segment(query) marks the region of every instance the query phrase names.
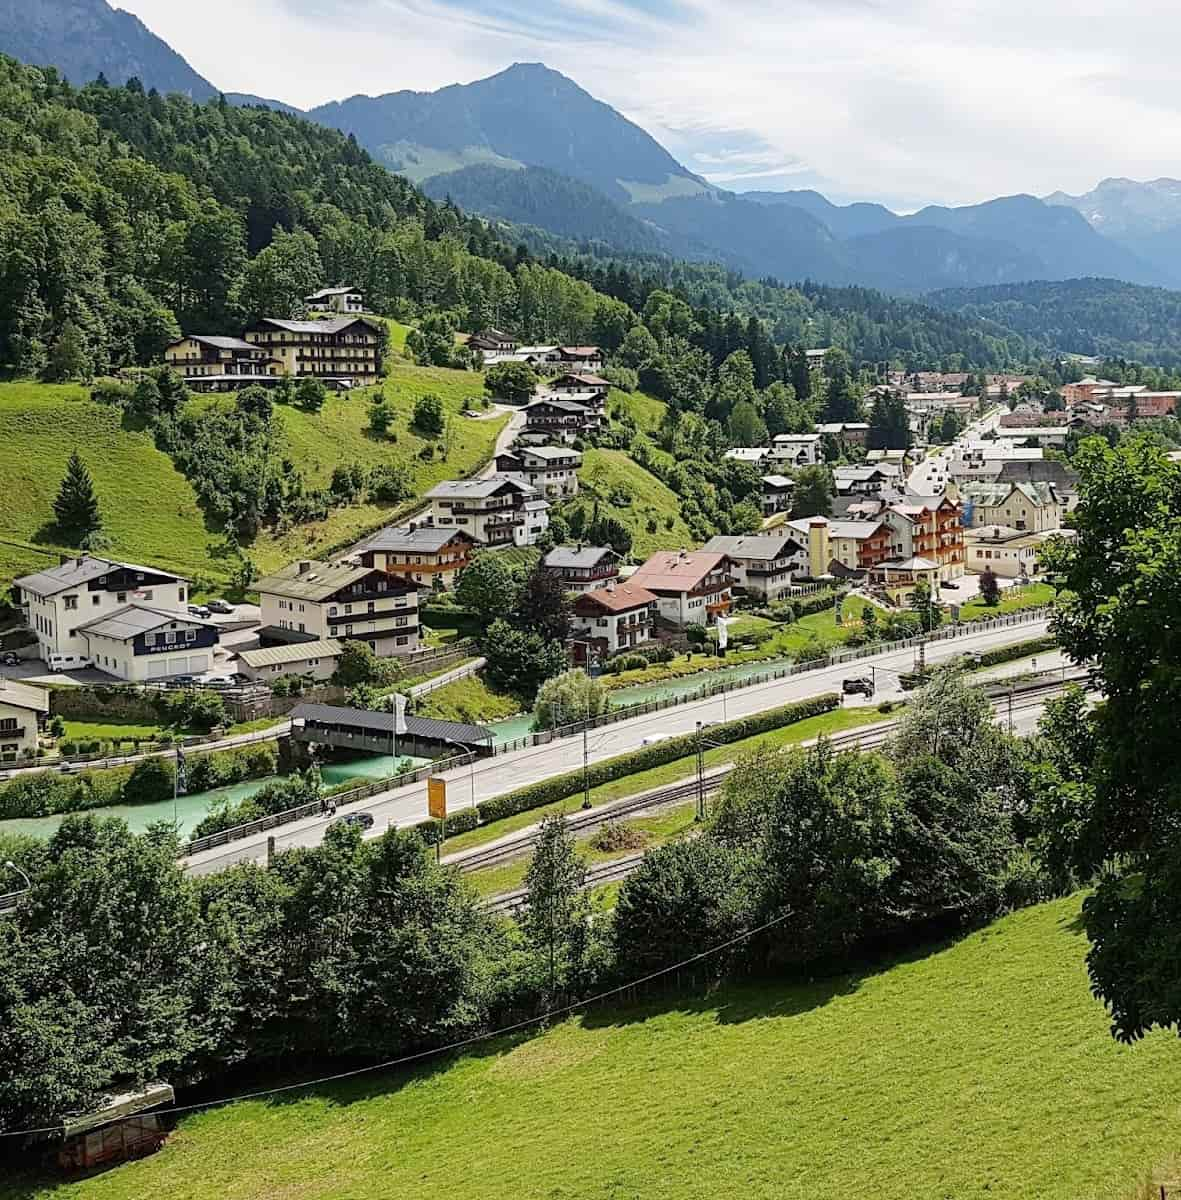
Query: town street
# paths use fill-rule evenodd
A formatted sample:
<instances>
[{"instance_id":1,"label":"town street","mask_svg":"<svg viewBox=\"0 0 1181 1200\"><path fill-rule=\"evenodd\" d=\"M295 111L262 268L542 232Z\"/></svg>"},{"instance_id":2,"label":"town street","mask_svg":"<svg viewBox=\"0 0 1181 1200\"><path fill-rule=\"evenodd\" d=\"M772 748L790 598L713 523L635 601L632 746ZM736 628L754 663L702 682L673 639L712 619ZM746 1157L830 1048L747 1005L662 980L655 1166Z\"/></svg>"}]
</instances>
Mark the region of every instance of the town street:
<instances>
[{"instance_id":1,"label":"town street","mask_svg":"<svg viewBox=\"0 0 1181 1200\"><path fill-rule=\"evenodd\" d=\"M872 703L903 696L895 674L914 669L916 651L909 647L768 682L631 719L588 732L586 739L588 761L595 762L637 749L648 739L691 733L698 723L723 722L824 693L839 691L842 678L876 673L878 691ZM452 812L540 780L577 769L582 763L583 737L576 735L545 745L516 751L444 773ZM406 826L428 818L425 781L365 799L340 810L370 812L376 821L368 836L378 836L391 825ZM927 662L931 665L969 653L983 651L1041 636L1048 630L1045 618L998 630L934 643L927 647ZM238 861L264 861L267 851L266 833L198 853L185 861L189 872L203 875ZM319 844L330 819L316 816L278 828L273 834L276 849ZM1047 655L1038 662L1041 668L1061 665L1060 655ZM866 704L861 696L846 702Z\"/></svg>"}]
</instances>

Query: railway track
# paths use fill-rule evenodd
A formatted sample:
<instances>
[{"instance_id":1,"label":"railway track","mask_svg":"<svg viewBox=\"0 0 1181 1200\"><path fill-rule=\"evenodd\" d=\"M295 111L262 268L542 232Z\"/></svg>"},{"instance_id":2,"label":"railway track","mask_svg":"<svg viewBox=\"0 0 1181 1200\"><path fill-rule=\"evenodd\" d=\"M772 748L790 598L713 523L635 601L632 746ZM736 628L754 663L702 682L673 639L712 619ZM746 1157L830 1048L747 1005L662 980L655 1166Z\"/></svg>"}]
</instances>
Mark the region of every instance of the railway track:
<instances>
[{"instance_id":1,"label":"railway track","mask_svg":"<svg viewBox=\"0 0 1181 1200\"><path fill-rule=\"evenodd\" d=\"M567 828L575 833L591 830L623 817L694 799L698 797L698 780L692 778L589 811L577 813L567 819ZM528 852L537 840L536 830L530 830L509 841L453 859L451 863L465 873L512 861ZM832 736L827 740L834 750L874 750L885 744L898 726L897 720ZM1012 710L1018 711L1036 707L1072 683L1087 682L1088 676L1084 673L1027 687L1012 696ZM625 877L637 868L644 856L641 852L587 869L586 885L588 889ZM493 912L510 913L523 908L525 901L525 888L490 898L486 906ZM702 782L705 797L717 795L734 766L727 765L705 772ZM991 698L993 710L999 715L1009 711L1009 695L1005 693ZM818 738L799 744L804 748L815 745Z\"/></svg>"}]
</instances>

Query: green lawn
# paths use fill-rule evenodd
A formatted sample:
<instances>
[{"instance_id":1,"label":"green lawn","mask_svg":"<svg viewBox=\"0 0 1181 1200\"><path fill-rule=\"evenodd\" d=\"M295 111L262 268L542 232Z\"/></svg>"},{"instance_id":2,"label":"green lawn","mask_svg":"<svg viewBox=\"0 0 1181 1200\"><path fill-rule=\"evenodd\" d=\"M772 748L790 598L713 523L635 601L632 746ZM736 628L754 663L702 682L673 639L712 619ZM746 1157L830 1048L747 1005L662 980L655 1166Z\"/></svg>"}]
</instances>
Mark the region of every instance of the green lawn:
<instances>
[{"instance_id":1,"label":"green lawn","mask_svg":"<svg viewBox=\"0 0 1181 1200\"><path fill-rule=\"evenodd\" d=\"M138 739L144 740L156 738L163 730L158 724L109 722L94 722L65 720L65 740L101 740L106 741Z\"/></svg>"},{"instance_id":2,"label":"green lawn","mask_svg":"<svg viewBox=\"0 0 1181 1200\"><path fill-rule=\"evenodd\" d=\"M961 607L960 620L964 621L989 619L1004 614L1051 603L1056 595L1055 589L1048 584L1037 583L1021 588L1006 588L1002 590L999 605L990 608L978 597L966 603ZM953 599L948 603L956 603Z\"/></svg>"},{"instance_id":3,"label":"green lawn","mask_svg":"<svg viewBox=\"0 0 1181 1200\"><path fill-rule=\"evenodd\" d=\"M521 711L520 700L492 691L479 675L465 678L443 686L422 698L415 710L417 715L436 719L480 724L510 717Z\"/></svg>"},{"instance_id":4,"label":"green lawn","mask_svg":"<svg viewBox=\"0 0 1181 1200\"><path fill-rule=\"evenodd\" d=\"M19 382L0 385L0 539L21 544L0 546L0 585L21 573L57 564L52 505L70 453L77 448L92 475L112 553L132 561L164 566L189 576L199 573L224 581L221 565L208 557L207 544L217 536L206 528L192 488L145 432L123 427L119 410L91 403L83 387Z\"/></svg>"},{"instance_id":5,"label":"green lawn","mask_svg":"<svg viewBox=\"0 0 1181 1200\"><path fill-rule=\"evenodd\" d=\"M705 751L705 766L710 767L733 762L742 754L760 745L779 746L796 744L824 734L830 735L861 726L891 719L891 714L881 714L874 708L838 709L782 728ZM690 756L593 787L590 796L593 807L685 779L695 772L695 756ZM580 809L583 795L579 794L570 798L513 815L448 839L445 845L448 854L482 845L538 823L543 816Z\"/></svg>"},{"instance_id":6,"label":"green lawn","mask_svg":"<svg viewBox=\"0 0 1181 1200\"><path fill-rule=\"evenodd\" d=\"M1172 1156L1181 1137L1181 1111L1176 1103L1177 1038L1163 1031L1130 1048L1110 1039L1105 1012L1088 990L1077 896L1019 912L957 942L880 967L807 983L761 982L726 986L704 995L687 987L641 1006L592 1008L534 1035L501 1039L403 1073L366 1076L268 1100L253 1100L188 1117L161 1153L81 1182L11 1179L0 1186L2 1200L189 1200L298 1198L302 1200L626 1200L714 1200L814 1200L822 1196L885 1200L1118 1200L1151 1166Z\"/></svg>"},{"instance_id":7,"label":"green lawn","mask_svg":"<svg viewBox=\"0 0 1181 1200\"><path fill-rule=\"evenodd\" d=\"M632 555L639 561L657 550L689 547L696 544L680 514L679 498L666 485L620 450L592 448L584 453L582 468L579 473L581 503L588 510L597 498L601 510L618 518L633 533ZM649 529L649 522L654 523L654 530Z\"/></svg>"},{"instance_id":8,"label":"green lawn","mask_svg":"<svg viewBox=\"0 0 1181 1200\"><path fill-rule=\"evenodd\" d=\"M60 547L53 542L52 503L71 451L78 449L93 476L113 556L170 568L188 576L205 575L217 591L226 583L227 568L209 552L221 533L207 528L190 484L155 447L150 433L124 426L119 410L90 402L83 386L0 383L0 582L56 562ZM388 460L411 465L416 496L443 479L474 473L490 456L506 417L464 418L460 411L482 393L482 377L478 373L416 367L395 359L381 388L396 412L395 440L377 441L367 433L368 400L374 389L330 396L319 414L279 405L275 410L291 459L314 487L327 484L336 465L358 463L367 468ZM280 535L264 534L248 550L262 571L271 570L299 556L324 554L341 547L418 506L416 500L395 507L362 503L333 510L325 521L296 526ZM453 444L445 461L436 449L429 463L419 456L427 442L409 430L415 398L432 391L440 395L453 421ZM226 398L201 397L192 402L199 406L226 402Z\"/></svg>"},{"instance_id":9,"label":"green lawn","mask_svg":"<svg viewBox=\"0 0 1181 1200\"><path fill-rule=\"evenodd\" d=\"M610 414L625 413L635 422L637 428L642 432L651 434L659 430L664 420L668 407L665 402L639 391L630 393L612 387L608 395L608 405Z\"/></svg>"}]
</instances>

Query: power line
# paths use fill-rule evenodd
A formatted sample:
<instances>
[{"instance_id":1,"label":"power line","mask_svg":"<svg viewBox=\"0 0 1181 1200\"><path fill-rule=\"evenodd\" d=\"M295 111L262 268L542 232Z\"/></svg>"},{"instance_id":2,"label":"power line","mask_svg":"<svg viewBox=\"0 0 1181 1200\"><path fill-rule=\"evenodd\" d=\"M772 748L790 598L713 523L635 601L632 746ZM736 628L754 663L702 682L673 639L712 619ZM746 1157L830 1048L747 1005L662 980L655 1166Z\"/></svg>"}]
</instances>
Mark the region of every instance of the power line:
<instances>
[{"instance_id":1,"label":"power line","mask_svg":"<svg viewBox=\"0 0 1181 1200\"><path fill-rule=\"evenodd\" d=\"M166 1111L170 1114L190 1113L245 1101L269 1097L401 1067L433 1057L450 1053L487 1041L505 1036L568 1014L664 976L712 956L785 922L793 914L785 913L754 928L744 931L717 945L676 963L588 997L492 1031L476 1034L442 1046L351 1070L283 1086L175 1107ZM61 1132L61 1125L0 1131L0 1138ZM88 1127L88 1131L104 1127L125 1118L117 1117Z\"/></svg>"}]
</instances>

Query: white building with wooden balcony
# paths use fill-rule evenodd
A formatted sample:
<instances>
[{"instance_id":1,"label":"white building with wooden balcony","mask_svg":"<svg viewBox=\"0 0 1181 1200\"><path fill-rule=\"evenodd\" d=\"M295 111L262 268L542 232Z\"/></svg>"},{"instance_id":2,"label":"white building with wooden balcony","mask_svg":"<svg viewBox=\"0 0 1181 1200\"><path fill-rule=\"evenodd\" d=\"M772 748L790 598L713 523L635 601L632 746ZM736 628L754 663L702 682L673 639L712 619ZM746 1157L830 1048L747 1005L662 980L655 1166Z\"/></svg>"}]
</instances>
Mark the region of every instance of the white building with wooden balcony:
<instances>
[{"instance_id":1,"label":"white building with wooden balcony","mask_svg":"<svg viewBox=\"0 0 1181 1200\"><path fill-rule=\"evenodd\" d=\"M701 551L662 551L651 556L627 579L630 585L645 589L657 596L657 609L659 616L675 627L682 628L690 624L709 624L728 612L732 604L733 569L730 557L724 553Z\"/></svg>"},{"instance_id":2,"label":"white building with wooden balcony","mask_svg":"<svg viewBox=\"0 0 1181 1200\"><path fill-rule=\"evenodd\" d=\"M35 756L38 746L38 733L45 721L49 708L49 692L45 689L0 677L0 763L10 763Z\"/></svg>"},{"instance_id":3,"label":"white building with wooden balcony","mask_svg":"<svg viewBox=\"0 0 1181 1200\"><path fill-rule=\"evenodd\" d=\"M480 546L532 546L549 526L549 503L541 497L539 490L515 475L496 474L488 478L441 482L427 492L425 498L431 504L427 517L415 524L462 529Z\"/></svg>"}]
</instances>

